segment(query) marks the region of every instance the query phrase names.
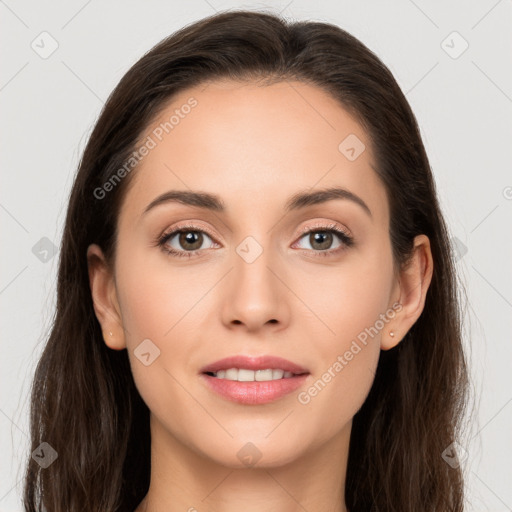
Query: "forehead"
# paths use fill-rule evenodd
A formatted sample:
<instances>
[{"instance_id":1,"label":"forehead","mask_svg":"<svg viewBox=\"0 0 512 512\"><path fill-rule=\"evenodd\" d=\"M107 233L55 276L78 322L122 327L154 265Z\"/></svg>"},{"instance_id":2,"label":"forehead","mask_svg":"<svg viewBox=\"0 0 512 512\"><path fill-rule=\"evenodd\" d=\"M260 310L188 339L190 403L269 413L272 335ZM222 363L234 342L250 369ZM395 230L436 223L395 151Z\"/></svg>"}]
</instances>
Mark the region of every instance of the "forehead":
<instances>
[{"instance_id":1,"label":"forehead","mask_svg":"<svg viewBox=\"0 0 512 512\"><path fill-rule=\"evenodd\" d=\"M285 81L269 85L224 80L212 82L185 90L173 97L146 128L140 141L151 141L151 148L139 163L123 205L124 211L135 219L155 196L172 189L205 191L223 197L227 210L254 207L281 208L288 197L299 190L341 186L362 197L384 221L387 217L387 205L384 188L374 169L375 165L368 136L361 126L334 98L318 87L300 82Z\"/></svg>"}]
</instances>

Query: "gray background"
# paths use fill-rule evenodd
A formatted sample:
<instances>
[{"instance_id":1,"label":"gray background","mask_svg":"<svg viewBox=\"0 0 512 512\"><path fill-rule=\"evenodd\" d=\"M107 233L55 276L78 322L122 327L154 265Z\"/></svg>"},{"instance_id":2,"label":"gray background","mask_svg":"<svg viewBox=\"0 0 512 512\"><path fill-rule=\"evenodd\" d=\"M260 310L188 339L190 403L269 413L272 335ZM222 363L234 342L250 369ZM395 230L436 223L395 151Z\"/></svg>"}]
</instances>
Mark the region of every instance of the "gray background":
<instances>
[{"instance_id":1,"label":"gray background","mask_svg":"<svg viewBox=\"0 0 512 512\"><path fill-rule=\"evenodd\" d=\"M506 0L435 2L400 0L394 2L331 0L286 0L269 3L206 0L184 1L114 1L80 0L47 2L0 0L2 64L0 75L1 128L2 134L0 208L2 262L0 270L1 387L0 396L1 461L0 478L0 512L21 510L21 482L28 445L28 389L53 314L57 259L53 251L59 246L67 198L81 152L105 99L129 67L149 48L178 28L217 11L236 8L270 9L292 19L311 19L335 23L362 40L392 71L415 111L437 183L440 199L460 256L457 264L467 291L465 332L473 382L474 417L468 418L469 429L462 447L469 453L463 464L467 476L469 511L512 511L512 385L512 277L511 266L512 174L510 170L512 138L512 75L511 42L512 1Z\"/></svg>"}]
</instances>

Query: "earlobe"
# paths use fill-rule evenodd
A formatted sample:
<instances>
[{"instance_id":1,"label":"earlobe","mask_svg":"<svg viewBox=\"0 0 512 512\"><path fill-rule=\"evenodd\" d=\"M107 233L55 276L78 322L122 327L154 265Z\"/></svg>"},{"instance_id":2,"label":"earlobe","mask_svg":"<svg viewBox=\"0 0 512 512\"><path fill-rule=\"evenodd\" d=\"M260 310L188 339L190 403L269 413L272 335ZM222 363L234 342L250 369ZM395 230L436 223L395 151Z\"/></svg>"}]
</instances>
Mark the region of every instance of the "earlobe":
<instances>
[{"instance_id":1,"label":"earlobe","mask_svg":"<svg viewBox=\"0 0 512 512\"><path fill-rule=\"evenodd\" d=\"M404 337L420 316L424 308L427 292L430 285L433 273L433 261L429 238L425 235L419 235L415 238L412 256L405 267L400 272L399 281L400 298L399 302L401 307L392 322L390 323L388 331L383 333L381 341L381 350L388 350L395 347Z\"/></svg>"},{"instance_id":2,"label":"earlobe","mask_svg":"<svg viewBox=\"0 0 512 512\"><path fill-rule=\"evenodd\" d=\"M87 250L87 256L89 280L95 314L101 326L105 343L110 348L116 350L121 350L126 348L123 329L113 276L100 247L96 244L91 244Z\"/></svg>"},{"instance_id":3,"label":"earlobe","mask_svg":"<svg viewBox=\"0 0 512 512\"><path fill-rule=\"evenodd\" d=\"M381 350L389 350L393 348L398 345L403 338L405 334L402 335L393 328L387 330L383 332L381 339Z\"/></svg>"}]
</instances>

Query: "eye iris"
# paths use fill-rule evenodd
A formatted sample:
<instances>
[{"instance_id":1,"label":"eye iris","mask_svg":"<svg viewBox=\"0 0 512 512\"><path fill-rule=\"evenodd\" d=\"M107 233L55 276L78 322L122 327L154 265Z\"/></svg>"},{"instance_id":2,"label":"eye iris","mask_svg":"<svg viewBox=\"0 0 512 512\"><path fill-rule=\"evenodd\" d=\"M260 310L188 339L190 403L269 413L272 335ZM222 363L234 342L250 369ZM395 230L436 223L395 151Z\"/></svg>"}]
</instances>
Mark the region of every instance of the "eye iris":
<instances>
[{"instance_id":1,"label":"eye iris","mask_svg":"<svg viewBox=\"0 0 512 512\"><path fill-rule=\"evenodd\" d=\"M312 247L317 249L322 250L328 249L332 241L332 233L326 232L315 232L310 235L310 242ZM315 243L319 243L322 247L315 247Z\"/></svg>"},{"instance_id":2,"label":"eye iris","mask_svg":"<svg viewBox=\"0 0 512 512\"><path fill-rule=\"evenodd\" d=\"M194 231L189 231L180 233L179 240L180 245L185 248L187 244L194 244L194 247L188 247L189 249L194 250L199 249L201 246L203 241L203 237L201 233Z\"/></svg>"}]
</instances>

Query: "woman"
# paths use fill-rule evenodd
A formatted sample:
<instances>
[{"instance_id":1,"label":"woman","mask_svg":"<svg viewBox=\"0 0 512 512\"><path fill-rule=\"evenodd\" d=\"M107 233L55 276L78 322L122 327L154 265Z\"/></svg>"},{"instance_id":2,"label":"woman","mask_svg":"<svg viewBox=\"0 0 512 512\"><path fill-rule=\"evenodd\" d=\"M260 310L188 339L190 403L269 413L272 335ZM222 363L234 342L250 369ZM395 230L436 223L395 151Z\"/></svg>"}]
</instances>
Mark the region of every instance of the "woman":
<instances>
[{"instance_id":1,"label":"woman","mask_svg":"<svg viewBox=\"0 0 512 512\"><path fill-rule=\"evenodd\" d=\"M334 25L314 22L288 23L271 14L241 11L222 13L192 24L158 44L128 71L108 100L87 145L72 190L62 242L55 321L33 381L31 421L32 454L26 470L25 510L108 511L240 510L429 511L463 511L463 475L452 454L466 401L467 381L453 261L430 167L413 113L389 70L364 44Z\"/></svg>"}]
</instances>

